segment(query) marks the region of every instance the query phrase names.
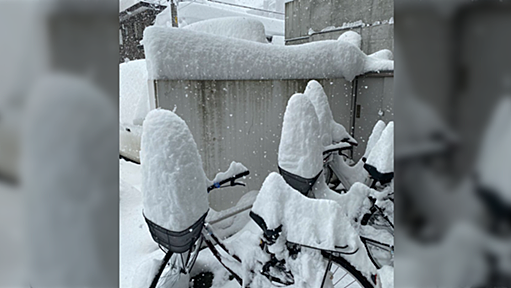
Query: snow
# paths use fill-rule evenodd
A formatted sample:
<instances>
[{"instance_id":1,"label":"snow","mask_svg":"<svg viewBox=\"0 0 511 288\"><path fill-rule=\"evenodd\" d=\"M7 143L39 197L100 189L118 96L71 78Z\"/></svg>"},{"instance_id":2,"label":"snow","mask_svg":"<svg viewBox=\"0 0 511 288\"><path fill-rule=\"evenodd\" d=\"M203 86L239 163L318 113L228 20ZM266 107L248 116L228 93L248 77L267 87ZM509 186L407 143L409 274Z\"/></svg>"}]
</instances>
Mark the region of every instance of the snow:
<instances>
[{"instance_id":1,"label":"snow","mask_svg":"<svg viewBox=\"0 0 511 288\"><path fill-rule=\"evenodd\" d=\"M214 228L215 234L219 239L224 239L233 235L241 230L247 223L251 221L249 216L250 208L258 195L258 191L253 190L249 192L242 196L235 206L225 210L217 211L211 208L206 219L207 223L215 223L211 225ZM236 213L234 216L226 218L227 219L220 221L216 221L233 214Z\"/></svg>"},{"instance_id":2,"label":"snow","mask_svg":"<svg viewBox=\"0 0 511 288\"><path fill-rule=\"evenodd\" d=\"M353 255L345 255L346 259L358 269L364 273L374 273L375 269L366 252L356 230L351 224L350 218L337 202L330 200L307 198L289 186L279 174L273 172L264 181L258 196L253 206L252 211L262 217L269 229L275 229L282 224L282 233L279 238L295 243L320 249L335 251L340 247L347 245L350 251L360 248L358 252ZM279 246L274 248L278 254Z\"/></svg>"},{"instance_id":3,"label":"snow","mask_svg":"<svg viewBox=\"0 0 511 288\"><path fill-rule=\"evenodd\" d=\"M262 43L268 43L266 37L263 23L258 20L252 19L248 17L227 17L223 18L216 18L197 22L186 26L182 29L187 29L200 32L226 37L241 39Z\"/></svg>"},{"instance_id":4,"label":"snow","mask_svg":"<svg viewBox=\"0 0 511 288\"><path fill-rule=\"evenodd\" d=\"M184 27L191 24L205 20L218 18L231 17L244 17L262 22L264 26L266 36L271 36L278 35L283 36L285 35L284 30L285 25L283 20L261 16L249 13L250 10L223 4L206 1L182 1L184 2L179 2L177 7L179 27ZM155 20L155 26L167 27L171 27L168 7L158 14Z\"/></svg>"},{"instance_id":5,"label":"snow","mask_svg":"<svg viewBox=\"0 0 511 288\"><path fill-rule=\"evenodd\" d=\"M508 151L511 146L511 114L511 97L505 96L498 102L490 120L484 139L481 145L480 154L476 167L478 179L480 181L480 185L487 189L491 189L493 193L497 193L503 201L511 204L511 183L510 179L511 171L511 153Z\"/></svg>"},{"instance_id":6,"label":"snow","mask_svg":"<svg viewBox=\"0 0 511 288\"><path fill-rule=\"evenodd\" d=\"M390 121L382 132L380 137L372 149L367 159L366 163L374 167L381 173L389 173L394 172L394 122Z\"/></svg>"},{"instance_id":7,"label":"snow","mask_svg":"<svg viewBox=\"0 0 511 288\"><path fill-rule=\"evenodd\" d=\"M149 98L148 81L146 63L144 59L126 62L119 65L119 105L120 123L133 124L141 125L143 120L149 111Z\"/></svg>"},{"instance_id":8,"label":"snow","mask_svg":"<svg viewBox=\"0 0 511 288\"><path fill-rule=\"evenodd\" d=\"M232 161L227 171L217 173L215 177L212 182L217 183L221 181L232 177L238 174L248 171L248 169L241 163L237 163L239 162Z\"/></svg>"},{"instance_id":9,"label":"snow","mask_svg":"<svg viewBox=\"0 0 511 288\"><path fill-rule=\"evenodd\" d=\"M209 206L206 186L207 180L202 167L202 162L192 135L185 122L174 113L168 110L158 109L152 111L148 114L144 123L141 142L142 184L144 212L147 218L157 224L172 231L182 231L194 224L202 215L208 211Z\"/></svg>"},{"instance_id":10,"label":"snow","mask_svg":"<svg viewBox=\"0 0 511 288\"><path fill-rule=\"evenodd\" d=\"M329 105L328 98L321 85L315 80L308 81L308 83L304 93L314 106L320 125L321 142L325 147L341 141L344 139L349 139L356 144L356 140L352 138L342 125L335 122Z\"/></svg>"},{"instance_id":11,"label":"snow","mask_svg":"<svg viewBox=\"0 0 511 288\"><path fill-rule=\"evenodd\" d=\"M393 55L392 51L391 51L387 49L383 49L369 55L369 57L377 59L388 60L393 60Z\"/></svg>"},{"instance_id":12,"label":"snow","mask_svg":"<svg viewBox=\"0 0 511 288\"><path fill-rule=\"evenodd\" d=\"M306 178L313 178L321 171L323 165L321 156L323 149L320 138L320 128L318 119L313 105L305 95L301 94L294 94L288 102L284 116L281 138L278 153L278 164L282 169L299 176Z\"/></svg>"},{"instance_id":13,"label":"snow","mask_svg":"<svg viewBox=\"0 0 511 288\"><path fill-rule=\"evenodd\" d=\"M378 275L381 282L381 288L393 288L394 286L394 267L389 266L385 265L387 266L384 266L378 270Z\"/></svg>"},{"instance_id":14,"label":"snow","mask_svg":"<svg viewBox=\"0 0 511 288\"><path fill-rule=\"evenodd\" d=\"M366 148L364 153L363 158L367 159L367 158L375 145L380 138L382 133L386 126L386 125L382 120L378 120L376 124L375 124L367 142Z\"/></svg>"},{"instance_id":15,"label":"snow","mask_svg":"<svg viewBox=\"0 0 511 288\"><path fill-rule=\"evenodd\" d=\"M360 49L361 49L361 45L362 39L361 35L353 31L348 31L339 36L338 40L345 41L351 43Z\"/></svg>"},{"instance_id":16,"label":"snow","mask_svg":"<svg viewBox=\"0 0 511 288\"><path fill-rule=\"evenodd\" d=\"M368 57L359 48L348 42L340 40L328 40L288 46L270 45L230 38L222 38L217 36L184 29L152 26L145 29L143 42L150 79L187 80L231 80L242 79L246 80L255 79L305 79L342 77L350 81L356 76L371 71L393 70L393 61Z\"/></svg>"}]
</instances>

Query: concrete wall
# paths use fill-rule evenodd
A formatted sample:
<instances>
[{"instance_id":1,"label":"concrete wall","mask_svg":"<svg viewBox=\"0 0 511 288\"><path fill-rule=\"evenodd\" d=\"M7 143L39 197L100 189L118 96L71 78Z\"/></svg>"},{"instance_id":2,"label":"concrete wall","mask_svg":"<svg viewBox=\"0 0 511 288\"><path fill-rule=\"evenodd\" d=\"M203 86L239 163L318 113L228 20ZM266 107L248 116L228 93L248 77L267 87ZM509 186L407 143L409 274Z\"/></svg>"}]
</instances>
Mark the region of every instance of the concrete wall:
<instances>
[{"instance_id":1,"label":"concrete wall","mask_svg":"<svg viewBox=\"0 0 511 288\"><path fill-rule=\"evenodd\" d=\"M214 191L215 195L210 197L210 205L216 209L225 209L236 203L243 193L252 190L258 190L268 174L273 171L277 171L277 155L280 138L283 116L289 98L295 93L304 91L308 80L273 80L205 81L160 80L152 82L153 106L173 110L186 121L199 148L207 176L213 178L216 173L227 169L231 161L243 162L251 172L246 181L248 188L231 188ZM384 99L392 99L392 77L373 77L367 76L350 83L344 79L325 79L319 80L329 98L329 101L335 120L345 126L348 131L353 126L355 135L365 139L378 118L378 111L372 111L364 105L360 120L351 111L356 105L354 98L370 102L373 97L389 94ZM365 141L359 141L360 145L355 152L365 150ZM354 89L353 85L371 86L371 89ZM355 118L362 122L353 124ZM392 113L387 113L384 117L391 117ZM353 93L359 91L356 98Z\"/></svg>"},{"instance_id":2,"label":"concrete wall","mask_svg":"<svg viewBox=\"0 0 511 288\"><path fill-rule=\"evenodd\" d=\"M285 31L286 45L291 45L327 39L337 39L344 31L352 30L362 35L362 50L369 54L382 49L387 49L394 50L393 36L393 24L389 24L389 21L393 16L394 11L393 0L296 0L286 3L285 13L286 13ZM331 26L338 27L342 27L344 23L352 23L360 20L364 24L354 28L337 29L325 32L320 31Z\"/></svg>"}]
</instances>

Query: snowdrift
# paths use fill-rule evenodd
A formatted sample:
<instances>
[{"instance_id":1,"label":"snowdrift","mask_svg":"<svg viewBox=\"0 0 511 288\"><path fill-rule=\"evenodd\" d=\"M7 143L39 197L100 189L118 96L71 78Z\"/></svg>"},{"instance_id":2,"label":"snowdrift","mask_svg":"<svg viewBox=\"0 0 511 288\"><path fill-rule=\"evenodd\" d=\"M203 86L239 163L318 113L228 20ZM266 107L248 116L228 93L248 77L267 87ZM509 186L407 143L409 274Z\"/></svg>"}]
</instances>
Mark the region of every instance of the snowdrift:
<instances>
[{"instance_id":1,"label":"snowdrift","mask_svg":"<svg viewBox=\"0 0 511 288\"><path fill-rule=\"evenodd\" d=\"M161 109L157 109L150 112L147 116L143 127L141 149L142 186L144 213L147 218L162 227L172 231L182 231L188 228L207 212L209 207L206 183L208 181L202 167L202 161L191 133L186 123L173 112Z\"/></svg>"},{"instance_id":2,"label":"snowdrift","mask_svg":"<svg viewBox=\"0 0 511 288\"><path fill-rule=\"evenodd\" d=\"M143 42L145 52L149 79L188 80L237 80L286 79L335 78L342 77L350 81L358 75L371 71L393 70L393 61L367 55L351 42L340 40L328 40L290 46L284 46L270 45L237 39L222 37L184 29L152 26L145 29Z\"/></svg>"},{"instance_id":3,"label":"snowdrift","mask_svg":"<svg viewBox=\"0 0 511 288\"><path fill-rule=\"evenodd\" d=\"M350 219L342 207L332 200L314 199L308 198L289 186L279 174L272 172L265 180L251 210L264 219L268 229L275 229L282 224L282 237L288 241L314 248L335 251L339 247L348 246L351 251L359 248L358 252L352 255L348 255L344 257L359 270L367 275L376 273L375 267L371 262L355 228L351 224Z\"/></svg>"},{"instance_id":4,"label":"snowdrift","mask_svg":"<svg viewBox=\"0 0 511 288\"><path fill-rule=\"evenodd\" d=\"M307 97L302 94L295 94L289 99L284 116L281 138L278 153L278 166L289 172L304 178L313 178L322 170L323 164L321 154L322 156L323 147L320 140L320 125L314 107Z\"/></svg>"},{"instance_id":5,"label":"snowdrift","mask_svg":"<svg viewBox=\"0 0 511 288\"><path fill-rule=\"evenodd\" d=\"M268 42L266 38L264 25L260 21L246 17L227 17L223 18L219 18L206 20L194 23L182 28L185 29L226 37L240 39L267 44Z\"/></svg>"},{"instance_id":6,"label":"snowdrift","mask_svg":"<svg viewBox=\"0 0 511 288\"><path fill-rule=\"evenodd\" d=\"M342 125L334 121L333 117L326 93L324 91L320 83L315 80L308 81L308 83L304 93L314 106L316 112L320 123L320 132L322 143L325 147L341 141L347 139L352 143L358 143L346 130Z\"/></svg>"}]
</instances>

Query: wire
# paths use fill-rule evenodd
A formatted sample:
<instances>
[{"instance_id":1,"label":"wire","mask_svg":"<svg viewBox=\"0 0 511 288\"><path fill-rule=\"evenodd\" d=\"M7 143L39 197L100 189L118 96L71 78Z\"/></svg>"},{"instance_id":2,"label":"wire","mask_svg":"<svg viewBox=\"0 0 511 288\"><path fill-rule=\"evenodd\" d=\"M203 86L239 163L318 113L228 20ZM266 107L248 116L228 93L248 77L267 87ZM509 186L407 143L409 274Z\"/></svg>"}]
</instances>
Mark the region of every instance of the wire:
<instances>
[{"instance_id":1,"label":"wire","mask_svg":"<svg viewBox=\"0 0 511 288\"><path fill-rule=\"evenodd\" d=\"M213 2L227 5L244 8L253 10L265 12L277 14L281 15L285 15L285 13L275 11L267 10L259 8L237 4L229 3L216 0L208 0L209 2Z\"/></svg>"}]
</instances>

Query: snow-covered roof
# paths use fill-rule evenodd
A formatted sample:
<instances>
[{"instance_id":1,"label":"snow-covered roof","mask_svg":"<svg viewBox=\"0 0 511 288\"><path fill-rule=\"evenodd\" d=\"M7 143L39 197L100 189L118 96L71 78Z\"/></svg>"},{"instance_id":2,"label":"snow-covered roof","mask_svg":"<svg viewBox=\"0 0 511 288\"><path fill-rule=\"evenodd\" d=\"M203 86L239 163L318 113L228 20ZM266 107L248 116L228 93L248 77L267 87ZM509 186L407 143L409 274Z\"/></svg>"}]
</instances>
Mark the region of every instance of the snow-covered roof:
<instances>
[{"instance_id":1,"label":"snow-covered roof","mask_svg":"<svg viewBox=\"0 0 511 288\"><path fill-rule=\"evenodd\" d=\"M142 0L144 1L138 0L119 0L119 12L121 12L125 10L138 3L143 2L151 4L167 5L167 0Z\"/></svg>"},{"instance_id":2,"label":"snow-covered roof","mask_svg":"<svg viewBox=\"0 0 511 288\"><path fill-rule=\"evenodd\" d=\"M179 2L177 7L179 26L182 27L197 22L210 19L228 17L244 17L262 22L265 28L265 32L267 36L279 35L284 37L284 21L279 19L261 16L250 13L250 9L241 8L218 3L206 1L185 1L183 2ZM155 21L155 25L164 26L172 26L167 24L170 20L168 9L164 9L157 17Z\"/></svg>"}]
</instances>

